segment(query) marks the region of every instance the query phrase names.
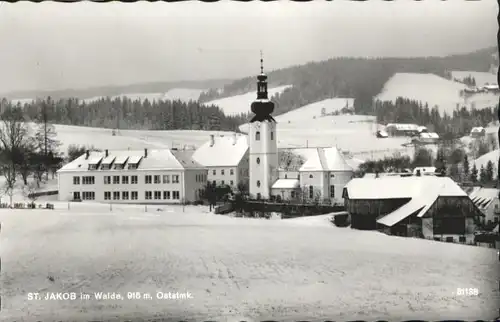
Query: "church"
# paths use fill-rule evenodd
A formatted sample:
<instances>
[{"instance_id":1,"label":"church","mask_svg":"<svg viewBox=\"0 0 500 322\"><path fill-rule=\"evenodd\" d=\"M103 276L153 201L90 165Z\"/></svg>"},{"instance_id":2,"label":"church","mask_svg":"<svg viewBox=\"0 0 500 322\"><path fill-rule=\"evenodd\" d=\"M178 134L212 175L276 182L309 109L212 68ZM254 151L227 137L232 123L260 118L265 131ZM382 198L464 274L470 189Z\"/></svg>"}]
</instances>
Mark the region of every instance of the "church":
<instances>
[{"instance_id":1,"label":"church","mask_svg":"<svg viewBox=\"0 0 500 322\"><path fill-rule=\"evenodd\" d=\"M342 192L344 187L353 178L354 169L346 160L343 155L336 147L306 148L309 152L305 163L296 171L280 168L280 151L278 147L277 123L272 115L276 105L268 98L268 78L263 69L263 59L261 58L261 70L257 78L257 99L251 103L250 110L254 114L249 122L247 135L235 134L231 137L225 136L212 136L209 141L196 150L193 156L195 161L207 167L208 171L208 181L217 184L229 184L232 188L237 189L238 180L233 180L238 175L246 182L250 196L257 199L269 199L273 196L279 200L308 199L317 199L334 203L343 203ZM235 177L229 177L232 172Z\"/></svg>"}]
</instances>

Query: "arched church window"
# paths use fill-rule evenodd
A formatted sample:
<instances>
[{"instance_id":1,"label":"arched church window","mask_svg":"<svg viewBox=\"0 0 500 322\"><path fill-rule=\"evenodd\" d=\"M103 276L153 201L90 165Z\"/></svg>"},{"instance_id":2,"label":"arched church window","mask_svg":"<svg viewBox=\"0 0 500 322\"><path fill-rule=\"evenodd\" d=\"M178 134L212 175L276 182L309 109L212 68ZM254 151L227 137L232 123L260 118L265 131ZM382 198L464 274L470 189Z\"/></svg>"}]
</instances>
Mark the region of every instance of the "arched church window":
<instances>
[{"instance_id":1,"label":"arched church window","mask_svg":"<svg viewBox=\"0 0 500 322\"><path fill-rule=\"evenodd\" d=\"M274 132L270 132L270 139L273 140L274 138Z\"/></svg>"},{"instance_id":2,"label":"arched church window","mask_svg":"<svg viewBox=\"0 0 500 322\"><path fill-rule=\"evenodd\" d=\"M261 184L259 180L257 182L257 187L260 187Z\"/></svg>"},{"instance_id":3,"label":"arched church window","mask_svg":"<svg viewBox=\"0 0 500 322\"><path fill-rule=\"evenodd\" d=\"M260 133L258 130L255 135L255 137L257 141L260 140Z\"/></svg>"},{"instance_id":4,"label":"arched church window","mask_svg":"<svg viewBox=\"0 0 500 322\"><path fill-rule=\"evenodd\" d=\"M284 178L287 179L287 174L286 175L285 173Z\"/></svg>"},{"instance_id":5,"label":"arched church window","mask_svg":"<svg viewBox=\"0 0 500 322\"><path fill-rule=\"evenodd\" d=\"M258 156L256 160L257 164L260 164L260 159Z\"/></svg>"},{"instance_id":6,"label":"arched church window","mask_svg":"<svg viewBox=\"0 0 500 322\"><path fill-rule=\"evenodd\" d=\"M309 197L311 200L314 196L314 190L313 186L309 186Z\"/></svg>"},{"instance_id":7,"label":"arched church window","mask_svg":"<svg viewBox=\"0 0 500 322\"><path fill-rule=\"evenodd\" d=\"M311 174L310 173L309 178L313 178L313 175Z\"/></svg>"}]
</instances>

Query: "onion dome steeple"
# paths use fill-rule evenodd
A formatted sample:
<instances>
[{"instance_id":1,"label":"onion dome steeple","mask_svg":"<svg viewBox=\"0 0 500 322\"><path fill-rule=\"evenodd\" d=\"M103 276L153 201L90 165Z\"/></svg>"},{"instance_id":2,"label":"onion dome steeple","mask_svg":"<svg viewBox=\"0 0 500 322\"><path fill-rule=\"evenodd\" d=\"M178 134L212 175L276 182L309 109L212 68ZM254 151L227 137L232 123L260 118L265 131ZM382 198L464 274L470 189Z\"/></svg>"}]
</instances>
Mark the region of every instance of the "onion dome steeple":
<instances>
[{"instance_id":1,"label":"onion dome steeple","mask_svg":"<svg viewBox=\"0 0 500 322\"><path fill-rule=\"evenodd\" d=\"M251 110L255 115L250 122L262 121L266 120L276 122L271 115L274 110L274 103L270 101L268 97L267 80L267 76L263 70L263 65L262 50L261 52L261 57L260 61L261 65L261 73L257 77L258 80L257 85L257 99L251 105Z\"/></svg>"}]
</instances>

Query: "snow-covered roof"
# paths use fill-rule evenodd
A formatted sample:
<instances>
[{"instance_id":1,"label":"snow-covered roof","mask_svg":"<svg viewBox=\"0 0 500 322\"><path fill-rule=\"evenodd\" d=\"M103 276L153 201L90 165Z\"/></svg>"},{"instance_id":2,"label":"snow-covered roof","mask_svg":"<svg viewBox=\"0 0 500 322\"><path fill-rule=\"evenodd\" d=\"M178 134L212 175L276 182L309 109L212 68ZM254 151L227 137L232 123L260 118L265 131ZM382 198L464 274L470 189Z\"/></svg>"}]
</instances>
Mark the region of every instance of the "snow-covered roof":
<instances>
[{"instance_id":1,"label":"snow-covered roof","mask_svg":"<svg viewBox=\"0 0 500 322\"><path fill-rule=\"evenodd\" d=\"M145 157L145 150L124 150L108 151L108 158L125 159L129 158L127 164L138 164L137 170L182 170L186 168L198 167L202 169L202 166L196 163L192 164L186 161L186 157L179 154L179 157L169 149L161 149L157 150L147 150L147 157ZM101 171L99 170L89 170L87 166L96 160L100 160L105 156L105 152L98 152L94 151L90 153L88 160L86 158L86 154L63 166L58 172L91 171ZM117 170L119 171L126 171L127 167L125 167L125 170Z\"/></svg>"},{"instance_id":2,"label":"snow-covered roof","mask_svg":"<svg viewBox=\"0 0 500 322\"><path fill-rule=\"evenodd\" d=\"M299 187L300 185L300 183L298 179L279 179L272 185L272 189L294 189Z\"/></svg>"},{"instance_id":3,"label":"snow-covered roof","mask_svg":"<svg viewBox=\"0 0 500 322\"><path fill-rule=\"evenodd\" d=\"M495 200L499 195L499 189L493 188L478 188L480 189L475 189L469 196L477 207L481 208L485 208L489 206L493 200Z\"/></svg>"},{"instance_id":4,"label":"snow-covered roof","mask_svg":"<svg viewBox=\"0 0 500 322\"><path fill-rule=\"evenodd\" d=\"M414 174L416 174L419 169L421 173L421 174L428 173L435 173L436 169L436 167L416 167L413 171Z\"/></svg>"},{"instance_id":5,"label":"snow-covered roof","mask_svg":"<svg viewBox=\"0 0 500 322\"><path fill-rule=\"evenodd\" d=\"M200 164L206 167L233 167L238 165L247 152L249 148L247 137L246 135L231 135L227 136L213 136L213 146L211 140L211 139L204 144L194 152L193 159Z\"/></svg>"},{"instance_id":6,"label":"snow-covered roof","mask_svg":"<svg viewBox=\"0 0 500 322\"><path fill-rule=\"evenodd\" d=\"M439 135L437 133L433 132L424 132L420 133L420 135L421 138L432 139L439 139Z\"/></svg>"},{"instance_id":7,"label":"snow-covered roof","mask_svg":"<svg viewBox=\"0 0 500 322\"><path fill-rule=\"evenodd\" d=\"M97 165L103 158L103 153L98 154L100 155L96 155L90 154L90 155L87 161L87 165Z\"/></svg>"},{"instance_id":8,"label":"snow-covered roof","mask_svg":"<svg viewBox=\"0 0 500 322\"><path fill-rule=\"evenodd\" d=\"M485 131L485 128L483 127L474 127L471 129L471 133L476 133Z\"/></svg>"},{"instance_id":9,"label":"snow-covered roof","mask_svg":"<svg viewBox=\"0 0 500 322\"><path fill-rule=\"evenodd\" d=\"M401 131L418 131L419 127L417 124L413 124L395 123L390 123L386 125L386 129L390 127L393 127Z\"/></svg>"},{"instance_id":10,"label":"snow-covered roof","mask_svg":"<svg viewBox=\"0 0 500 322\"><path fill-rule=\"evenodd\" d=\"M352 172L353 168L347 163L344 157L340 151L335 147L328 148L316 148L314 152L310 154L306 161L298 171L345 171Z\"/></svg>"},{"instance_id":11,"label":"snow-covered roof","mask_svg":"<svg viewBox=\"0 0 500 322\"><path fill-rule=\"evenodd\" d=\"M113 163L117 164L121 164L122 165L126 163L128 159L128 156L124 155L116 157L115 162Z\"/></svg>"},{"instance_id":12,"label":"snow-covered roof","mask_svg":"<svg viewBox=\"0 0 500 322\"><path fill-rule=\"evenodd\" d=\"M431 177L400 177L400 179L407 181L405 184L397 186L402 190L406 192L399 195L400 198L411 198L410 201L394 211L377 220L377 223L387 226L392 226L397 223L406 218L412 214L417 213L417 217L422 217L428 210L439 196L451 196L466 197L467 195L452 179L445 177ZM382 179L369 179L374 181L377 180L381 181L396 178L394 177L387 177ZM382 190L380 185L378 189ZM349 198L351 192L349 190Z\"/></svg>"},{"instance_id":13,"label":"snow-covered roof","mask_svg":"<svg viewBox=\"0 0 500 322\"><path fill-rule=\"evenodd\" d=\"M105 157L102 162L101 164L108 164L108 165L112 163L113 163L113 162L116 158L116 156L110 155L107 156L109 157Z\"/></svg>"},{"instance_id":14,"label":"snow-covered roof","mask_svg":"<svg viewBox=\"0 0 500 322\"><path fill-rule=\"evenodd\" d=\"M447 177L427 176L410 176L406 177L396 176L383 176L378 178L365 177L352 179L346 186L347 191L350 199L389 199L412 198L424 194L432 194L442 196L468 196L452 179Z\"/></svg>"}]
</instances>

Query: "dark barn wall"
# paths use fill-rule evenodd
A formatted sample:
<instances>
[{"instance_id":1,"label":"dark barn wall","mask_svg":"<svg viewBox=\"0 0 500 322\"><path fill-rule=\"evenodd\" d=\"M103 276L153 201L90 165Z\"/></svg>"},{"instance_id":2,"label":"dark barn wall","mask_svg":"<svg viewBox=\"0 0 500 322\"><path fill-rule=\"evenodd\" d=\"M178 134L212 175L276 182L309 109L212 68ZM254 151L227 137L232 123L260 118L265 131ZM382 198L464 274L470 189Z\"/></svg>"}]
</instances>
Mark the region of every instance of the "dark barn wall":
<instances>
[{"instance_id":1,"label":"dark barn wall","mask_svg":"<svg viewBox=\"0 0 500 322\"><path fill-rule=\"evenodd\" d=\"M467 218L475 218L479 219L481 212L473 203L470 198L465 196L466 197L439 197L429 209L424 216L424 218L432 218L433 226L433 235L444 235L448 234L453 235L465 235L471 232L467 227Z\"/></svg>"},{"instance_id":2,"label":"dark barn wall","mask_svg":"<svg viewBox=\"0 0 500 322\"><path fill-rule=\"evenodd\" d=\"M366 230L373 230L377 229L376 220L381 217L395 210L408 202L411 198L406 198L402 199L346 199L346 210L349 214L351 218L351 228Z\"/></svg>"}]
</instances>

